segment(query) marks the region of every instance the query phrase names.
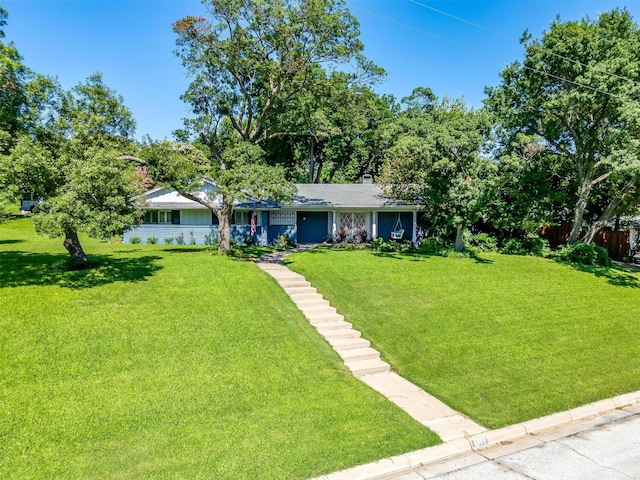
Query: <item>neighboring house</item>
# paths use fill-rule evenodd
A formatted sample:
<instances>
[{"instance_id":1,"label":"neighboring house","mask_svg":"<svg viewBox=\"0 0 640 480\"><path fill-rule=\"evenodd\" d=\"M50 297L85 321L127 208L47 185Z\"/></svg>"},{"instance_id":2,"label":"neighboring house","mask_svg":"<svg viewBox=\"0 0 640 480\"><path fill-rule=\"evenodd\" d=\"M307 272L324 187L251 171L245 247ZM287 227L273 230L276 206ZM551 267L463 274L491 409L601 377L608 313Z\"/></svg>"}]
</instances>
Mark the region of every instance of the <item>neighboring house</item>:
<instances>
[{"instance_id":1,"label":"neighboring house","mask_svg":"<svg viewBox=\"0 0 640 480\"><path fill-rule=\"evenodd\" d=\"M353 236L365 229L368 239L379 237L389 240L393 231L404 230L402 239L415 241L418 206L393 201L384 196L381 186L369 183L366 178L362 184L296 184L297 191L289 203L279 204L272 202L237 202L231 222L231 238L239 243L245 243L249 237L258 245L274 244L279 235L287 235L296 243L321 243L342 231ZM160 243L166 238L182 236L185 243L207 244L218 236L218 221L211 211L202 205L186 198L171 190L157 187L140 196L146 210L144 223L124 233L124 241L129 242L132 237L138 237L145 244L150 237L155 237ZM206 181L200 191L201 195L215 195L215 184ZM254 234L251 223L255 211Z\"/></svg>"}]
</instances>

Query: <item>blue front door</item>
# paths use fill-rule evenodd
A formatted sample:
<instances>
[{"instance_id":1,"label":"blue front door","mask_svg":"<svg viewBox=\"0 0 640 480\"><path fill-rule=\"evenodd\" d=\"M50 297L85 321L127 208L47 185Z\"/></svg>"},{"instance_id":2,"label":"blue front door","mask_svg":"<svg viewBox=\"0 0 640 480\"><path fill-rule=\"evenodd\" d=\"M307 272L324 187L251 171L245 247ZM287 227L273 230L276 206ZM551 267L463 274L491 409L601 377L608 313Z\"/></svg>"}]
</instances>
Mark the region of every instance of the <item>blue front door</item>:
<instances>
[{"instance_id":1,"label":"blue front door","mask_svg":"<svg viewBox=\"0 0 640 480\"><path fill-rule=\"evenodd\" d=\"M311 212L299 211L297 214L297 242L302 244L307 243L321 243L326 240L329 233L328 228L328 224L329 212Z\"/></svg>"}]
</instances>

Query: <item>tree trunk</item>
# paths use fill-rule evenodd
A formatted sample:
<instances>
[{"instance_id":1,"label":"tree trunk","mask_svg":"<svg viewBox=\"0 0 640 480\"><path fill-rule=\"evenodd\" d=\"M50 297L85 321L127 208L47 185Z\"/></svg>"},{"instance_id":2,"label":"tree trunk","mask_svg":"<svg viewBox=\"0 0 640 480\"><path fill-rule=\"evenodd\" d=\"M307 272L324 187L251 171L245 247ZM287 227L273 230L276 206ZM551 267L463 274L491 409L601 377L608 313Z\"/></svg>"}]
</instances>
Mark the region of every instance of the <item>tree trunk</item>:
<instances>
[{"instance_id":1,"label":"tree trunk","mask_svg":"<svg viewBox=\"0 0 640 480\"><path fill-rule=\"evenodd\" d=\"M312 137L310 140L309 156L308 165L309 166L308 171L308 175L309 183L314 183L314 177L315 163L314 159L315 155L314 149L315 151L315 141Z\"/></svg>"},{"instance_id":2,"label":"tree trunk","mask_svg":"<svg viewBox=\"0 0 640 480\"><path fill-rule=\"evenodd\" d=\"M456 239L454 245L454 251L458 252L462 252L464 248L464 240L463 236L464 232L464 227L463 225L459 225L457 226L456 227Z\"/></svg>"},{"instance_id":3,"label":"tree trunk","mask_svg":"<svg viewBox=\"0 0 640 480\"><path fill-rule=\"evenodd\" d=\"M86 255L81 245L76 232L66 232L65 237L63 244L65 248L71 256L73 266L80 267L84 267L88 266L88 260Z\"/></svg>"},{"instance_id":4,"label":"tree trunk","mask_svg":"<svg viewBox=\"0 0 640 480\"><path fill-rule=\"evenodd\" d=\"M591 224L588 230L583 239L583 242L587 244L591 244L596 234L605 226L607 222L603 222L599 220Z\"/></svg>"},{"instance_id":5,"label":"tree trunk","mask_svg":"<svg viewBox=\"0 0 640 480\"><path fill-rule=\"evenodd\" d=\"M218 251L224 252L228 252L231 248L230 239L230 219L231 213L226 210L227 209L224 209L216 211L216 215L218 219L219 223L218 230L219 234L218 239Z\"/></svg>"},{"instance_id":6,"label":"tree trunk","mask_svg":"<svg viewBox=\"0 0 640 480\"><path fill-rule=\"evenodd\" d=\"M584 243L591 244L596 234L614 218L626 195L626 193L621 196L621 197L613 199L605 209L597 220L590 227L583 239Z\"/></svg>"},{"instance_id":7,"label":"tree trunk","mask_svg":"<svg viewBox=\"0 0 640 480\"><path fill-rule=\"evenodd\" d=\"M580 236L582 228L583 218L584 213L587 204L588 192L585 192L582 188L581 194L574 208L574 216L572 225L572 229L567 243L570 245L576 243Z\"/></svg>"},{"instance_id":8,"label":"tree trunk","mask_svg":"<svg viewBox=\"0 0 640 480\"><path fill-rule=\"evenodd\" d=\"M318 184L321 183L321 178L323 167L323 161L319 161L321 162L318 162L318 167L316 173L316 177L314 183Z\"/></svg>"}]
</instances>

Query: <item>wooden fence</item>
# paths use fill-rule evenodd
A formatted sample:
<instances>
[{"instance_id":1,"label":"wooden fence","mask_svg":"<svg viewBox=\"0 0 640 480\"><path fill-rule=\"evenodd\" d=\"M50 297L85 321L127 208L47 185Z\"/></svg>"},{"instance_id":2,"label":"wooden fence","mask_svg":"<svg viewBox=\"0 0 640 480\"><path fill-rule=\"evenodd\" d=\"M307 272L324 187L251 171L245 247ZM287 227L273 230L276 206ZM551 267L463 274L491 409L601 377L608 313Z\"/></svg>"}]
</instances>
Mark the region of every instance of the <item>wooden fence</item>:
<instances>
[{"instance_id":1,"label":"wooden fence","mask_svg":"<svg viewBox=\"0 0 640 480\"><path fill-rule=\"evenodd\" d=\"M629 231L614 231L607 229L602 229L595 235L593 243L606 249L611 257L621 259L628 257L630 253L630 235ZM571 224L560 224L562 225L547 227L543 228L540 234L544 238L548 240L551 248L555 249L561 245L566 244L571 231ZM586 233L586 229L583 229L582 234Z\"/></svg>"}]
</instances>

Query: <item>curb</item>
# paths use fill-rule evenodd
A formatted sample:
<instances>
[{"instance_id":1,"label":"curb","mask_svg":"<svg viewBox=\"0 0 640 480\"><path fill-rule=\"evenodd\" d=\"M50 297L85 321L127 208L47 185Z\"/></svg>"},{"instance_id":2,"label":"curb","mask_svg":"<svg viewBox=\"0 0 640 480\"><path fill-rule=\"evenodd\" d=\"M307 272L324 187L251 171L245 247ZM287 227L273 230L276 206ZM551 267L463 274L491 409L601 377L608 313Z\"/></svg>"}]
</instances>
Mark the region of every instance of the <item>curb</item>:
<instances>
[{"instance_id":1,"label":"curb","mask_svg":"<svg viewBox=\"0 0 640 480\"><path fill-rule=\"evenodd\" d=\"M473 464L545 443L630 416L640 414L640 390L585 405L563 412L556 413L528 421L445 443L340 471L317 477L310 480L377 480L390 479L425 467L434 466L441 473L455 470ZM442 462L452 461L450 468L442 468Z\"/></svg>"}]
</instances>

